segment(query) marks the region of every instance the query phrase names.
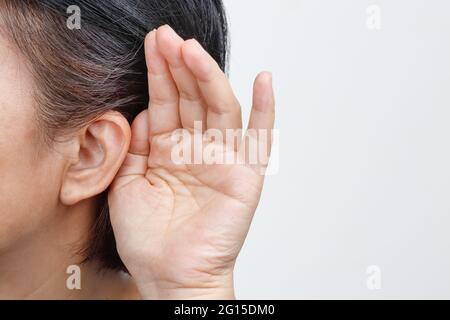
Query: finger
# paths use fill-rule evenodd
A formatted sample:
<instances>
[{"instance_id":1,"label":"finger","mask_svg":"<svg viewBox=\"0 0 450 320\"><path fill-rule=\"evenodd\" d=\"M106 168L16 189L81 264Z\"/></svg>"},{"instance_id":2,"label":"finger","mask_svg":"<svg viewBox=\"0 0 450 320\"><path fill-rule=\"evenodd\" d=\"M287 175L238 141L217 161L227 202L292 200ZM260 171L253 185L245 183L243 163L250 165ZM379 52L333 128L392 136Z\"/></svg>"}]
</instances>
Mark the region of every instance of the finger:
<instances>
[{"instance_id":1,"label":"finger","mask_svg":"<svg viewBox=\"0 0 450 320\"><path fill-rule=\"evenodd\" d=\"M275 118L275 101L272 83L272 75L267 72L262 72L257 77L254 83L253 98L253 105L251 113L247 132L244 137L245 141L244 145L245 149L240 151L245 152L245 156L246 162L263 174L268 164L272 145L273 135L273 130Z\"/></svg>"},{"instance_id":2,"label":"finger","mask_svg":"<svg viewBox=\"0 0 450 320\"><path fill-rule=\"evenodd\" d=\"M201 46L196 40L192 39L184 43L182 49L182 54L186 64L196 78L201 92L208 107L207 118L207 128L216 128L225 131L225 129L242 129L241 108L234 94L230 84L226 76L217 63Z\"/></svg>"},{"instance_id":3,"label":"finger","mask_svg":"<svg viewBox=\"0 0 450 320\"><path fill-rule=\"evenodd\" d=\"M150 98L149 109L149 133L150 137L161 134L171 132L181 126L179 115L179 100L178 91L172 77L166 61L159 51L156 40L156 29L147 35L145 41L146 62L148 71L148 77Z\"/></svg>"},{"instance_id":4,"label":"finger","mask_svg":"<svg viewBox=\"0 0 450 320\"><path fill-rule=\"evenodd\" d=\"M149 131L148 110L144 110L136 117L131 126L131 140L130 144L129 153L134 155L148 157L150 152L150 144L148 139Z\"/></svg>"},{"instance_id":5,"label":"finger","mask_svg":"<svg viewBox=\"0 0 450 320\"><path fill-rule=\"evenodd\" d=\"M272 85L272 77L271 73L267 72L261 72L256 78L253 89L253 105L250 117L249 124L249 128L256 129L265 129L270 130L274 127L275 113L275 102L274 93Z\"/></svg>"},{"instance_id":6,"label":"finger","mask_svg":"<svg viewBox=\"0 0 450 320\"><path fill-rule=\"evenodd\" d=\"M145 110L136 117L131 126L131 140L129 150L125 160L121 168L116 176L117 178L128 177L145 174L147 170L147 164L150 151L150 145L148 137L149 124L148 121L148 110ZM120 182L123 183L123 178Z\"/></svg>"},{"instance_id":7,"label":"finger","mask_svg":"<svg viewBox=\"0 0 450 320\"><path fill-rule=\"evenodd\" d=\"M192 73L187 67L182 57L181 49L184 41L170 26L166 25L158 29L156 38L159 50L168 63L170 71L178 89L180 100L180 104L179 108L181 123L184 128L194 128L195 121L201 121L203 130L206 126L206 108L199 88L196 79Z\"/></svg>"}]
</instances>

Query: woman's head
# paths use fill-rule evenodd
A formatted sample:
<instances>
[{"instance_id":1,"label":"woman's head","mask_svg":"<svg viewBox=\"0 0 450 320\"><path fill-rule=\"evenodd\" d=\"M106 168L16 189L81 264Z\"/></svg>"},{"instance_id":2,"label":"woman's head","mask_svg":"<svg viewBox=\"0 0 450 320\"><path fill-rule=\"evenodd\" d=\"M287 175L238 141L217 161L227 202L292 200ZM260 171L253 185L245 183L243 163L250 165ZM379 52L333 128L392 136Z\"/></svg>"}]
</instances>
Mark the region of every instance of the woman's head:
<instances>
[{"instance_id":1,"label":"woman's head","mask_svg":"<svg viewBox=\"0 0 450 320\"><path fill-rule=\"evenodd\" d=\"M93 212L80 225L90 226L86 241L81 243L86 260L99 260L103 266L116 269L124 268L117 254L108 215L105 192L125 157L130 137L129 124L134 117L148 106L148 95L143 40L148 31L168 23L184 38L196 38L225 69L227 42L226 20L221 0L26 0L0 0L0 142L0 195L0 250L49 229L54 225L63 225L77 221L76 214L71 208L82 208ZM81 29L73 29L67 27L67 7L77 5L81 14Z\"/></svg>"}]
</instances>

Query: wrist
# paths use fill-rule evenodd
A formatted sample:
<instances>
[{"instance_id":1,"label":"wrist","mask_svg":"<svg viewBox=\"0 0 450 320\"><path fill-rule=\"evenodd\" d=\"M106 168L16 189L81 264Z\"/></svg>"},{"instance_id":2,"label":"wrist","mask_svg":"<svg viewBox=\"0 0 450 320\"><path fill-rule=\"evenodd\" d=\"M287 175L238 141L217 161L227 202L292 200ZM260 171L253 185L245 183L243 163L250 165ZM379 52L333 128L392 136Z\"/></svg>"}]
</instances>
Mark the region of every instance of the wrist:
<instances>
[{"instance_id":1,"label":"wrist","mask_svg":"<svg viewBox=\"0 0 450 320\"><path fill-rule=\"evenodd\" d=\"M236 300L234 290L230 288L177 288L179 289L166 290L168 289L155 291L153 290L146 291L141 293L143 299L146 300Z\"/></svg>"},{"instance_id":2,"label":"wrist","mask_svg":"<svg viewBox=\"0 0 450 320\"><path fill-rule=\"evenodd\" d=\"M203 284L184 286L180 285L162 284L161 283L157 284L154 283L141 286L138 285L141 295L144 300L236 300L232 276L220 281L209 282L209 280L207 285Z\"/></svg>"}]
</instances>

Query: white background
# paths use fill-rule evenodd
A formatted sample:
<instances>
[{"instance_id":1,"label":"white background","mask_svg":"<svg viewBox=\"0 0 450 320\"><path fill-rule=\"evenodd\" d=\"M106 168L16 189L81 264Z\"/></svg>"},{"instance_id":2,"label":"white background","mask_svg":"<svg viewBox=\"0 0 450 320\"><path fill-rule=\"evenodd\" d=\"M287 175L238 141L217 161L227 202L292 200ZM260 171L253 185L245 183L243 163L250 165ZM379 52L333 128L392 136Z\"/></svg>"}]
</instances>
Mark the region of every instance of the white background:
<instances>
[{"instance_id":1,"label":"white background","mask_svg":"<svg viewBox=\"0 0 450 320\"><path fill-rule=\"evenodd\" d=\"M247 116L250 109L252 81L259 70L273 71L278 103L277 127L280 131L280 169L278 174L267 178L262 200L247 240L237 264L236 285L238 298L274 299L337 298L450 298L450 0L225 0L231 29L231 80ZM378 5L381 9L381 31L370 30L366 25L368 5ZM369 290L366 284L370 264L381 268L381 290Z\"/></svg>"}]
</instances>

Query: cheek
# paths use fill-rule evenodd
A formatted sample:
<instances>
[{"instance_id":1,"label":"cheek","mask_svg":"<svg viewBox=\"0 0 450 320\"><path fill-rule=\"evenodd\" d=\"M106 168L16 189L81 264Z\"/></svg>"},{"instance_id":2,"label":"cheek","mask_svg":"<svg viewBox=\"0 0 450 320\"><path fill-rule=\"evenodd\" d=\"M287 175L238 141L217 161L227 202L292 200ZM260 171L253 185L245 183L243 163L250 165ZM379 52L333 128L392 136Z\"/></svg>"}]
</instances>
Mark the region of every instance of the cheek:
<instances>
[{"instance_id":1,"label":"cheek","mask_svg":"<svg viewBox=\"0 0 450 320\"><path fill-rule=\"evenodd\" d=\"M25 67L26 63L21 57L5 39L0 36L0 195L0 254L2 249L7 248L26 235L43 225L51 216L58 198L58 185L59 159L50 151L40 147L37 123L32 95L33 81L31 75Z\"/></svg>"},{"instance_id":2,"label":"cheek","mask_svg":"<svg viewBox=\"0 0 450 320\"><path fill-rule=\"evenodd\" d=\"M40 228L44 227L55 214L58 201L61 168L63 163L57 153L42 145L34 107L35 103L32 95L33 79L27 68L25 68L26 63L21 57L5 39L0 36L0 198L0 252L6 248L10 248L13 244Z\"/></svg>"},{"instance_id":3,"label":"cheek","mask_svg":"<svg viewBox=\"0 0 450 320\"><path fill-rule=\"evenodd\" d=\"M0 140L0 245L0 252L4 249L9 247L27 235L47 224L54 214L58 203L59 185L58 173L59 159L44 147L40 150L29 138L28 132L16 133L15 139L11 139L9 143L4 143L4 134Z\"/></svg>"}]
</instances>

